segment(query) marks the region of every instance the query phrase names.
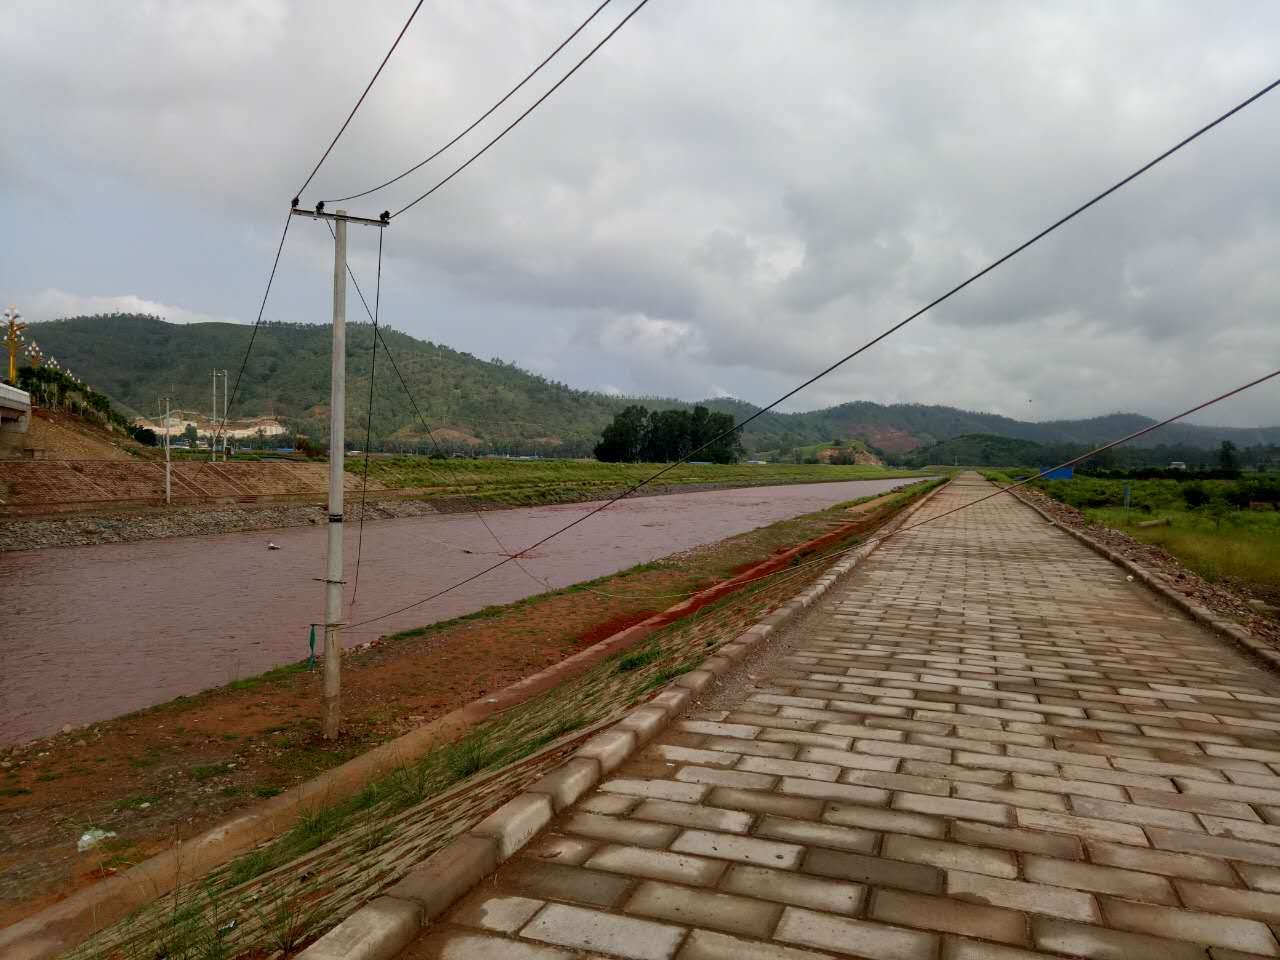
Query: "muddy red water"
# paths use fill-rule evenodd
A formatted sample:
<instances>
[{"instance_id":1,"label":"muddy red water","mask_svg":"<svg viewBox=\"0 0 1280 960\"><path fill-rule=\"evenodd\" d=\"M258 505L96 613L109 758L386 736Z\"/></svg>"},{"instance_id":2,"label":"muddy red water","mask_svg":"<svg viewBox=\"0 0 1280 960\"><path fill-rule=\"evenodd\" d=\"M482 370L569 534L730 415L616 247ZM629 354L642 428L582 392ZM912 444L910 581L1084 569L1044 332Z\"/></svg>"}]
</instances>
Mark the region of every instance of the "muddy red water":
<instances>
[{"instance_id":1,"label":"muddy red water","mask_svg":"<svg viewBox=\"0 0 1280 960\"><path fill-rule=\"evenodd\" d=\"M310 624L322 615L325 532L321 526L135 543L0 553L5 608L0 615L0 743L19 742L75 725L106 719L306 657ZM844 501L893 490L911 480L877 480L754 488L670 495L622 501L533 552L520 565L553 587L565 586ZM479 571L501 557L500 549L473 514L369 522L365 526L358 590L347 622L356 623L397 609ZM395 631L461 615L487 605L507 603L547 588L510 563L437 599L344 633L344 645L352 646ZM519 550L591 509L592 503L486 512L484 520L508 549ZM345 542L347 601L352 602L357 530L349 523Z\"/></svg>"}]
</instances>

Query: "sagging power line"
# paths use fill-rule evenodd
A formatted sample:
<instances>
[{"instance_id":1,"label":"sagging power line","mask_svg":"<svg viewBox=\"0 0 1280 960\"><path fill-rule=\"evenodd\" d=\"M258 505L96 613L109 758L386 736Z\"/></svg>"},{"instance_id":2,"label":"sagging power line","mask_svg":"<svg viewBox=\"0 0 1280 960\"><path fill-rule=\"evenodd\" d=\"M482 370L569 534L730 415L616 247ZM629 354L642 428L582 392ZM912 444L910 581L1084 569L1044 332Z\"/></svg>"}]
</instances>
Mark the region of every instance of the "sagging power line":
<instances>
[{"instance_id":1,"label":"sagging power line","mask_svg":"<svg viewBox=\"0 0 1280 960\"><path fill-rule=\"evenodd\" d=\"M1136 169L926 304L767 405L678 459L632 485L619 494L520 551L429 595L395 609L352 625L358 627L394 616L433 600L480 578L584 522L696 456L700 452L732 435L755 420L895 333L1062 227L1222 123L1280 86L1280 79L1276 79L1216 117ZM446 182L447 178L418 199L423 199Z\"/></svg>"},{"instance_id":2,"label":"sagging power line","mask_svg":"<svg viewBox=\"0 0 1280 960\"><path fill-rule=\"evenodd\" d=\"M503 105L538 73L585 28L586 28L611 0L605 0L539 63L493 105L446 143L425 158L394 177L366 190L325 202L330 203L343 202L364 197L393 184L415 172L442 154L473 130Z\"/></svg>"}]
</instances>

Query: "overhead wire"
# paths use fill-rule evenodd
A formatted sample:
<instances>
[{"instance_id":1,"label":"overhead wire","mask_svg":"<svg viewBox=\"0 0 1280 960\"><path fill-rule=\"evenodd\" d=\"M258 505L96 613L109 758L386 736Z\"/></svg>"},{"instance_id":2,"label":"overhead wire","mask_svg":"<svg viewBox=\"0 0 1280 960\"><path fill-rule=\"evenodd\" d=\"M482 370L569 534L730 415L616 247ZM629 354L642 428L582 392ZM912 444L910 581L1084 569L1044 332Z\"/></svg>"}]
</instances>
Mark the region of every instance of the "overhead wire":
<instances>
[{"instance_id":1,"label":"overhead wire","mask_svg":"<svg viewBox=\"0 0 1280 960\"><path fill-rule=\"evenodd\" d=\"M295 191L293 203L296 206L302 194L309 185L344 133L378 78L423 4L423 0L418 0L389 49L348 115L317 163L301 186Z\"/></svg>"},{"instance_id":2,"label":"overhead wire","mask_svg":"<svg viewBox=\"0 0 1280 960\"><path fill-rule=\"evenodd\" d=\"M430 426L418 405L415 397L402 374L389 346L378 330L375 320L375 340L381 343L389 361L417 416L437 452L443 457L442 452ZM545 588L547 584L539 579L528 570L501 540L471 499L464 492L463 496L468 502L469 508L476 518L498 547L504 562L514 560L518 568L537 583ZM348 262L346 269L367 314L374 320L375 314L371 312L358 280ZM428 466L427 471L439 476L434 469ZM453 485L460 487L454 474ZM332 226L328 227L332 235ZM366 450L366 468L368 453ZM446 465L448 460L442 460Z\"/></svg>"},{"instance_id":3,"label":"overhead wire","mask_svg":"<svg viewBox=\"0 0 1280 960\"><path fill-rule=\"evenodd\" d=\"M550 62L567 45L607 6L610 0L604 0L574 30L522 79L480 116L450 140L421 161L394 177L380 184L357 193L334 199L325 203L337 203L365 197L395 183L418 170L435 159L458 142L502 106Z\"/></svg>"},{"instance_id":4,"label":"overhead wire","mask_svg":"<svg viewBox=\"0 0 1280 960\"><path fill-rule=\"evenodd\" d=\"M368 479L376 376L376 363L379 329L380 295L384 230L380 228L378 232L379 238L377 260L377 271L375 291L375 303L372 318L373 323L370 352L370 374L365 447L361 489L361 504L358 527L357 550L352 593L349 610L354 610L357 599L362 556L364 519L366 512Z\"/></svg>"},{"instance_id":5,"label":"overhead wire","mask_svg":"<svg viewBox=\"0 0 1280 960\"><path fill-rule=\"evenodd\" d=\"M669 472L703 451L731 436L742 428L885 339L1043 239L1276 88L1280 83L1278 78L1246 98L1077 207L884 331L770 403L681 457L627 488L621 493L516 553L425 597L351 626L360 626L403 613L461 587L499 568L508 562L568 531ZM423 199L446 182L447 178L418 199Z\"/></svg>"},{"instance_id":6,"label":"overhead wire","mask_svg":"<svg viewBox=\"0 0 1280 960\"><path fill-rule=\"evenodd\" d=\"M392 219L407 211L443 187L503 138L557 90L647 4L650 0L639 0L635 7L550 88L492 139L446 176L419 196L390 215Z\"/></svg>"},{"instance_id":7,"label":"overhead wire","mask_svg":"<svg viewBox=\"0 0 1280 960\"><path fill-rule=\"evenodd\" d=\"M1181 419L1279 376L1280 368L1163 420L1133 432L1052 467L1046 468L1035 475L1001 488L990 494L917 523L894 531L892 535L898 535L948 516L1042 478L1054 471L1070 467L1112 448L1142 436L1177 420Z\"/></svg>"}]
</instances>

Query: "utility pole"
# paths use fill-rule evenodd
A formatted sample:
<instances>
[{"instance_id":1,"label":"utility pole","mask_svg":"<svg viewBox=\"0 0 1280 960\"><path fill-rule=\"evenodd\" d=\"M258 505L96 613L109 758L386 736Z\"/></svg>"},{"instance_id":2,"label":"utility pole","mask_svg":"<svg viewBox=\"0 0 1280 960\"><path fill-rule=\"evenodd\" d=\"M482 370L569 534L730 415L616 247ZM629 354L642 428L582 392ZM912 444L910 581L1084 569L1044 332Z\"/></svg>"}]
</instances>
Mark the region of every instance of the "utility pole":
<instances>
[{"instance_id":1,"label":"utility pole","mask_svg":"<svg viewBox=\"0 0 1280 960\"><path fill-rule=\"evenodd\" d=\"M229 436L228 409L229 376L228 371L224 369L221 373L223 380L223 387L222 436L223 462L226 462Z\"/></svg>"},{"instance_id":2,"label":"utility pole","mask_svg":"<svg viewBox=\"0 0 1280 960\"><path fill-rule=\"evenodd\" d=\"M171 504L171 470L170 447L170 398L166 396L165 401L164 443L165 461L165 502L167 506Z\"/></svg>"},{"instance_id":3,"label":"utility pole","mask_svg":"<svg viewBox=\"0 0 1280 960\"><path fill-rule=\"evenodd\" d=\"M333 221L335 244L333 289L329 464L323 690L321 717L322 736L326 739L336 739L340 729L341 652L341 621L344 590L343 569L344 450L346 349L345 342L347 255L347 223L353 222L385 228L391 218L386 212L377 220L346 215L343 210L325 214L322 202L312 211L299 208L295 199L292 214Z\"/></svg>"},{"instance_id":4,"label":"utility pole","mask_svg":"<svg viewBox=\"0 0 1280 960\"><path fill-rule=\"evenodd\" d=\"M212 372L211 426L209 444L210 444L211 462L216 462L217 410L217 379L218 373L216 367Z\"/></svg>"}]
</instances>

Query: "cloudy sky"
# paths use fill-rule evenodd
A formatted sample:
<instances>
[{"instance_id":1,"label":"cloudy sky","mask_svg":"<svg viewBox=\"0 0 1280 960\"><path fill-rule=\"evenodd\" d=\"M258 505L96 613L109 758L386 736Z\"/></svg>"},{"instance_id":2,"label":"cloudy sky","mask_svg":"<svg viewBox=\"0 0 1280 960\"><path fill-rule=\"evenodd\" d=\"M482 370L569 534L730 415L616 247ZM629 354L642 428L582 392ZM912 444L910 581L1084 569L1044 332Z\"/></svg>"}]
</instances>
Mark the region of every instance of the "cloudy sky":
<instances>
[{"instance_id":1,"label":"cloudy sky","mask_svg":"<svg viewBox=\"0 0 1280 960\"><path fill-rule=\"evenodd\" d=\"M1273 3L935 2L652 0L602 51L512 134L443 190L394 222L385 235L384 319L396 328L480 355L501 357L576 386L693 398L724 393L767 403L1279 75L1280 6ZM412 6L411 0L184 0L10 0L1 21L0 297L36 320L112 309L145 310L175 321L253 320L290 198L336 130ZM790 410L855 400L940 402L1036 420L1131 410L1163 416L1280 364L1280 91L1276 91L1057 234L791 401ZM364 107L304 198L306 205L378 184L433 151L490 105L589 13L598 0L428 0ZM614 0L556 62L472 135L414 177L349 206L372 216L422 192L518 113L631 8ZM266 316L274 320L328 322L331 245L322 224L294 221ZM1280 384L1273 382L1198 419L1239 425L1280 423ZM352 228L353 266L372 285L376 233Z\"/></svg>"}]
</instances>

